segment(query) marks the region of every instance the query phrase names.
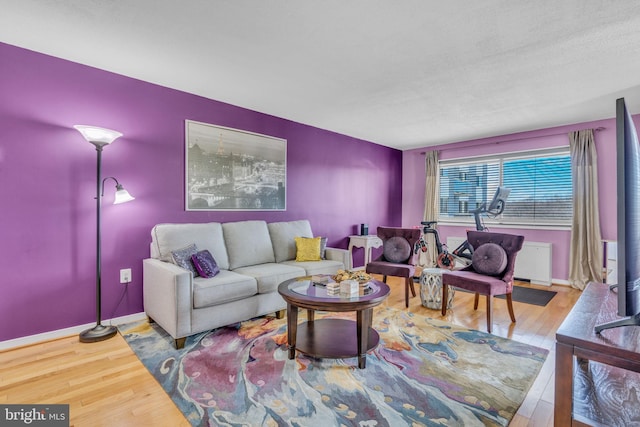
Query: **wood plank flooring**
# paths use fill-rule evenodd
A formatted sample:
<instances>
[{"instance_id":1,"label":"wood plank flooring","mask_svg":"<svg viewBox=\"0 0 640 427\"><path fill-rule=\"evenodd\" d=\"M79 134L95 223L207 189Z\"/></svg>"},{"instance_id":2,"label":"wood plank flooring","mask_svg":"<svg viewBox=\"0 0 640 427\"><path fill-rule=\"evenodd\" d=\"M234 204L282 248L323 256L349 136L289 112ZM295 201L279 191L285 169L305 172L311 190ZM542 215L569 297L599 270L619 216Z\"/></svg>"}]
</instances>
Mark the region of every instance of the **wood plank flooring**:
<instances>
[{"instance_id":1,"label":"wood plank flooring","mask_svg":"<svg viewBox=\"0 0 640 427\"><path fill-rule=\"evenodd\" d=\"M79 343L76 336L45 342L0 353L0 403L70 404L70 426L137 426L186 426L190 425L163 390L130 349L122 337L118 335L110 340L88 344ZM553 425L553 381L555 357L554 348L555 332L580 295L579 291L563 286L554 285L550 289L559 292L545 308L514 302L517 323L511 324L504 299L494 301L494 334L552 350L542 370L510 426L532 426L541 427ZM473 294L457 292L453 307L444 319L455 324L486 331L486 320L482 297L478 311L473 311ZM385 305L404 310L404 285L399 279L389 278L388 282L392 290ZM418 285L416 286L417 296L411 299L409 311L442 320L439 310L425 309L421 304ZM548 287L531 286L543 289Z\"/></svg>"}]
</instances>

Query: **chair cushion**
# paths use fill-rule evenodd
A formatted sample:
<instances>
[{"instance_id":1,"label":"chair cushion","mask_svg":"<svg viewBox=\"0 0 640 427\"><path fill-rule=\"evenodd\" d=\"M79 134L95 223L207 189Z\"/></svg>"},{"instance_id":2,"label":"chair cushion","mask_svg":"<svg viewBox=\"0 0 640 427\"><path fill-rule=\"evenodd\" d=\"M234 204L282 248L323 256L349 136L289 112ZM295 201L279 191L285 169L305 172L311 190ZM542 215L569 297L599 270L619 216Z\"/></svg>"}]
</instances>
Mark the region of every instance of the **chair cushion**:
<instances>
[{"instance_id":1,"label":"chair cushion","mask_svg":"<svg viewBox=\"0 0 640 427\"><path fill-rule=\"evenodd\" d=\"M493 243L486 243L481 245L475 250L472 256L472 266L475 271L481 274L496 276L502 273L505 269L507 265L507 255L504 249L500 245Z\"/></svg>"},{"instance_id":2,"label":"chair cushion","mask_svg":"<svg viewBox=\"0 0 640 427\"><path fill-rule=\"evenodd\" d=\"M378 274L386 276L402 277L406 278L409 277L413 277L415 272L415 266L410 264L393 263L381 261L372 261L366 265L365 273Z\"/></svg>"},{"instance_id":3,"label":"chair cushion","mask_svg":"<svg viewBox=\"0 0 640 427\"><path fill-rule=\"evenodd\" d=\"M447 285L466 290L478 293L482 295L500 295L512 292L512 287L510 283L507 283L497 277L480 274L474 271L466 270L458 270L456 271L445 271L442 275L442 281L443 285Z\"/></svg>"},{"instance_id":4,"label":"chair cushion","mask_svg":"<svg viewBox=\"0 0 640 427\"><path fill-rule=\"evenodd\" d=\"M409 258L411 254L411 247L408 241L404 238L399 236L395 236L390 238L384 242L383 247L383 254L385 259L390 262L395 263L405 263Z\"/></svg>"},{"instance_id":5,"label":"chair cushion","mask_svg":"<svg viewBox=\"0 0 640 427\"><path fill-rule=\"evenodd\" d=\"M321 261L321 237L312 238L300 237L295 237L295 242L297 251L296 254L296 261L300 262L307 261Z\"/></svg>"}]
</instances>

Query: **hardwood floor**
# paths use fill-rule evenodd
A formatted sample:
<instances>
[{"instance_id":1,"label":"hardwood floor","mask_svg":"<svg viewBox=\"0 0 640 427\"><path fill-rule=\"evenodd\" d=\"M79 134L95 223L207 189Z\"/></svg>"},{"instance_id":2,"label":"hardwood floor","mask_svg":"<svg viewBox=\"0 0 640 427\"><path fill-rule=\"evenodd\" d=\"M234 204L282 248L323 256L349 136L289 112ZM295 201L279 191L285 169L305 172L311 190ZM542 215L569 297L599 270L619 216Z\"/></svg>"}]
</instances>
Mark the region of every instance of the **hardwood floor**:
<instances>
[{"instance_id":1,"label":"hardwood floor","mask_svg":"<svg viewBox=\"0 0 640 427\"><path fill-rule=\"evenodd\" d=\"M130 349L122 337L118 335L110 340L89 344L78 343L77 335L11 350L0 352L0 404L70 404L70 426L186 426L190 425L163 390ZM559 292L545 308L514 302L517 323L511 324L505 300L496 299L494 306L494 334L549 349L550 353L538 377L510 426L553 426L553 380L555 357L554 348L555 332L580 295L579 291L563 286L554 285L550 289ZM459 292L455 296L453 307L444 320L460 325L486 331L486 322L483 300L477 312L473 310L473 295ZM391 293L384 305L404 310L404 285L399 279L389 278ZM421 304L418 285L416 286L417 296L411 299L409 311L442 320L439 310L425 309ZM531 286L543 289L550 288Z\"/></svg>"}]
</instances>

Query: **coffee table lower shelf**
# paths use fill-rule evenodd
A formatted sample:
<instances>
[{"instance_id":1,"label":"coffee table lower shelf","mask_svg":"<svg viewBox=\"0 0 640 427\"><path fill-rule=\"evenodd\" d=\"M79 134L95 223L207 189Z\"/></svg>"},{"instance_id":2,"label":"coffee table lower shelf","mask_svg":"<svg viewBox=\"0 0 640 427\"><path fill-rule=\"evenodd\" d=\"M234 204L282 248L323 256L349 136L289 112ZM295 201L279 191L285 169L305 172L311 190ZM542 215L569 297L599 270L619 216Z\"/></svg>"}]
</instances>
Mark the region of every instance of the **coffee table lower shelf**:
<instances>
[{"instance_id":1,"label":"coffee table lower shelf","mask_svg":"<svg viewBox=\"0 0 640 427\"><path fill-rule=\"evenodd\" d=\"M311 322L305 322L297 325L297 332L295 349L303 353L313 357L326 358L342 358L355 357L359 356L357 346L357 322L345 319L319 319ZM379 334L372 328L368 328L368 335L367 346L365 353L374 349L379 343Z\"/></svg>"}]
</instances>

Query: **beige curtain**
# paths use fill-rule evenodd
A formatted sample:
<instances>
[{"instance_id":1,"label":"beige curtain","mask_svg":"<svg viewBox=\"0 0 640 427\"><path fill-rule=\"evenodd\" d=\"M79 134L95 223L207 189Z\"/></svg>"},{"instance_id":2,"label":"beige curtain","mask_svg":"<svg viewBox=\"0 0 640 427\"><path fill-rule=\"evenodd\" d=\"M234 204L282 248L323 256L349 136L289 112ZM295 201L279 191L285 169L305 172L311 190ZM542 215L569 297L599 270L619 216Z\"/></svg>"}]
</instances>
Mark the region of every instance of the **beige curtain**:
<instances>
[{"instance_id":1,"label":"beige curtain","mask_svg":"<svg viewBox=\"0 0 640 427\"><path fill-rule=\"evenodd\" d=\"M593 281L601 282L603 261L602 245L598 204L598 192L597 159L593 130L589 129L569 133L573 182L573 217L571 237L569 279L571 286L583 290L588 282Z\"/></svg>"},{"instance_id":2,"label":"beige curtain","mask_svg":"<svg viewBox=\"0 0 640 427\"><path fill-rule=\"evenodd\" d=\"M433 221L437 220L439 211L439 174L438 151L430 151L425 154L425 205L423 219L425 221ZM420 265L424 267L436 267L437 252L434 235L428 233L426 240L428 249L427 252L421 252L419 259Z\"/></svg>"}]
</instances>

